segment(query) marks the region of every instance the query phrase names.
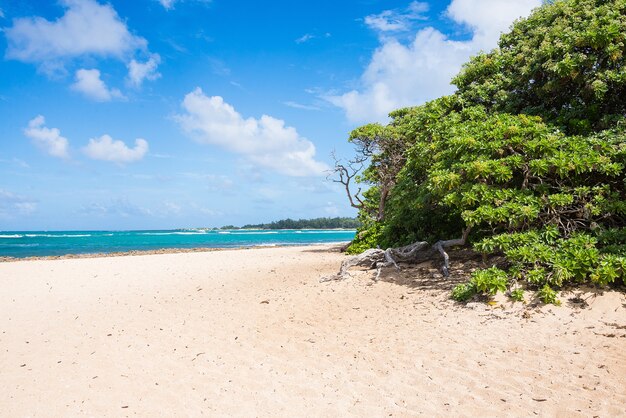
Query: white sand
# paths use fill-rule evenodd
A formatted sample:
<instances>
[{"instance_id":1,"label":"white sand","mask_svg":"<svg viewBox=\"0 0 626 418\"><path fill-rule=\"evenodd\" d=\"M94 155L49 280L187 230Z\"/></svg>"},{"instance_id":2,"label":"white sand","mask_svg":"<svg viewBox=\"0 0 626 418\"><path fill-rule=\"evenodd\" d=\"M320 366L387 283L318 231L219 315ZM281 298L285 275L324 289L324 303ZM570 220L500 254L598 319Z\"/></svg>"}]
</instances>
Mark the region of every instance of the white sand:
<instances>
[{"instance_id":1,"label":"white sand","mask_svg":"<svg viewBox=\"0 0 626 418\"><path fill-rule=\"evenodd\" d=\"M448 292L429 280L400 284L381 281L373 285L365 272L343 282L318 283L319 277L336 271L343 256L312 247L263 249L67 260L47 260L0 263L0 416L272 416L558 416L563 417L624 416L626 409L626 300L623 294L610 292L589 300L591 307L581 310L568 305L529 310L507 306L503 309L482 304L461 307L448 300Z\"/></svg>"}]
</instances>

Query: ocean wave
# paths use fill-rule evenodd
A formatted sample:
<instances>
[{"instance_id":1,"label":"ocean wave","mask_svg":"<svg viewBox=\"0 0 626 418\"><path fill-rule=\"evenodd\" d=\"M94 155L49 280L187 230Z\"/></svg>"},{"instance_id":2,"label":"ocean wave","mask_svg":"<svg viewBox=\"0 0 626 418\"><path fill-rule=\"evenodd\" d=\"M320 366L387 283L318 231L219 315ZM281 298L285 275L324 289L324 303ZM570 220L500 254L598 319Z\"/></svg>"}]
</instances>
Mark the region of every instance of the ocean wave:
<instances>
[{"instance_id":1,"label":"ocean wave","mask_svg":"<svg viewBox=\"0 0 626 418\"><path fill-rule=\"evenodd\" d=\"M295 231L296 233L311 234L353 234L357 231L353 230L303 230L301 231Z\"/></svg>"},{"instance_id":2,"label":"ocean wave","mask_svg":"<svg viewBox=\"0 0 626 418\"><path fill-rule=\"evenodd\" d=\"M137 235L158 236L179 235L205 235L205 233L203 232L181 232L178 231L174 232L152 232L140 233Z\"/></svg>"},{"instance_id":3,"label":"ocean wave","mask_svg":"<svg viewBox=\"0 0 626 418\"><path fill-rule=\"evenodd\" d=\"M274 234L278 234L278 232L272 231L262 231L264 232L256 231L251 231L247 232L233 232L230 234L235 235L263 235Z\"/></svg>"},{"instance_id":4,"label":"ocean wave","mask_svg":"<svg viewBox=\"0 0 626 418\"><path fill-rule=\"evenodd\" d=\"M22 235L16 234L13 234L9 235L0 235L0 239L4 239L4 238L8 239L21 238L24 236Z\"/></svg>"},{"instance_id":5,"label":"ocean wave","mask_svg":"<svg viewBox=\"0 0 626 418\"><path fill-rule=\"evenodd\" d=\"M24 243L16 244L1 244L0 242L0 247L4 247L13 248L17 247L21 248L32 247L37 247L41 244L36 243L22 244Z\"/></svg>"},{"instance_id":6,"label":"ocean wave","mask_svg":"<svg viewBox=\"0 0 626 418\"><path fill-rule=\"evenodd\" d=\"M218 234L231 234L231 232L227 231L219 231Z\"/></svg>"},{"instance_id":7,"label":"ocean wave","mask_svg":"<svg viewBox=\"0 0 626 418\"><path fill-rule=\"evenodd\" d=\"M89 237L93 236L90 234L25 234L26 237L31 238L45 237L50 238L74 238Z\"/></svg>"}]
</instances>

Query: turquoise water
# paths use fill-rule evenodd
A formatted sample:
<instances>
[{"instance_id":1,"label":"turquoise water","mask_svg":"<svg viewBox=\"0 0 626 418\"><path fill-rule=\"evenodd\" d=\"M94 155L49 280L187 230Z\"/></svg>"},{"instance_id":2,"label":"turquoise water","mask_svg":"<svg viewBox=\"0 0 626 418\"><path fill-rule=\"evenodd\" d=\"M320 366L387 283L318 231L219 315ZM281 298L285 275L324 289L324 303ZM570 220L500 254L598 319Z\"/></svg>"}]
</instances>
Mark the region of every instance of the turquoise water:
<instances>
[{"instance_id":1,"label":"turquoise water","mask_svg":"<svg viewBox=\"0 0 626 418\"><path fill-rule=\"evenodd\" d=\"M67 231L45 232L38 231L16 232L0 232L0 257L11 257L50 256L72 254L105 253L136 250L152 250L172 248L195 248L199 247L218 248L230 248L248 246L304 245L352 241L355 230L221 230L183 229L176 230L128 231Z\"/></svg>"}]
</instances>

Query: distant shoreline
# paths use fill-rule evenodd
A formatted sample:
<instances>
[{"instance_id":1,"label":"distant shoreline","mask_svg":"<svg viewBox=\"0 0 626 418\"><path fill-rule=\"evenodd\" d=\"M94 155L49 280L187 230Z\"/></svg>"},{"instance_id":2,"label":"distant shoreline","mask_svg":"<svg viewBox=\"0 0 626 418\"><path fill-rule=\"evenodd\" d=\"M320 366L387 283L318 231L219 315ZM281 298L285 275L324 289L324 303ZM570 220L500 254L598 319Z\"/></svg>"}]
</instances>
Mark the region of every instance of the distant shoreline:
<instances>
[{"instance_id":1,"label":"distant shoreline","mask_svg":"<svg viewBox=\"0 0 626 418\"><path fill-rule=\"evenodd\" d=\"M163 229L131 229L127 230L119 229L86 229L64 230L60 229L24 230L0 230L0 234L11 234L34 233L55 233L68 232L72 233L85 232L140 232L163 231L242 231L305 231L356 231L357 228L279 228L275 229L267 228L211 228L200 227L196 228L185 228Z\"/></svg>"}]
</instances>

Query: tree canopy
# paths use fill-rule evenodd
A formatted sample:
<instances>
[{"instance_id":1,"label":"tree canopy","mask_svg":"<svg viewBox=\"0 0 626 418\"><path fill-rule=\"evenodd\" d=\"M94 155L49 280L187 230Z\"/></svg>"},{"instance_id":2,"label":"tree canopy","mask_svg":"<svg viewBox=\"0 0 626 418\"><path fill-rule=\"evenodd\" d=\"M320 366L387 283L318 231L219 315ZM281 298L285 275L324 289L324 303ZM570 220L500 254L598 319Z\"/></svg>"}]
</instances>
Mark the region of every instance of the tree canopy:
<instances>
[{"instance_id":1,"label":"tree canopy","mask_svg":"<svg viewBox=\"0 0 626 418\"><path fill-rule=\"evenodd\" d=\"M626 0L577 0L561 1L557 0L538 9L529 17L514 23L510 32L501 36L498 48L488 53L478 55L470 60L453 82L459 89L458 94L469 103L481 104L496 111L537 115L571 133L584 133L613 126L626 113L626 101L622 100L626 92L626 70L624 66L626 34Z\"/></svg>"},{"instance_id":2,"label":"tree canopy","mask_svg":"<svg viewBox=\"0 0 626 418\"><path fill-rule=\"evenodd\" d=\"M554 289L573 283L591 282L603 285L623 280L626 270L626 190L625 179L626 153L626 0L557 0L536 9L530 17L517 21L493 51L473 57L453 81L459 91L420 106L393 111L389 125L370 124L355 130L349 139L357 144L357 159L371 163L356 180L370 186L361 199L359 217L363 225L349 250L355 254L368 248L398 246L421 240L441 240L456 236L468 236L475 249L486 254L504 254L508 264L476 272L469 283L456 288L452 296L463 301L478 293L493 293L507 289L519 297L521 290L512 288L514 283L523 282L546 302L556 302Z\"/></svg>"}]
</instances>

